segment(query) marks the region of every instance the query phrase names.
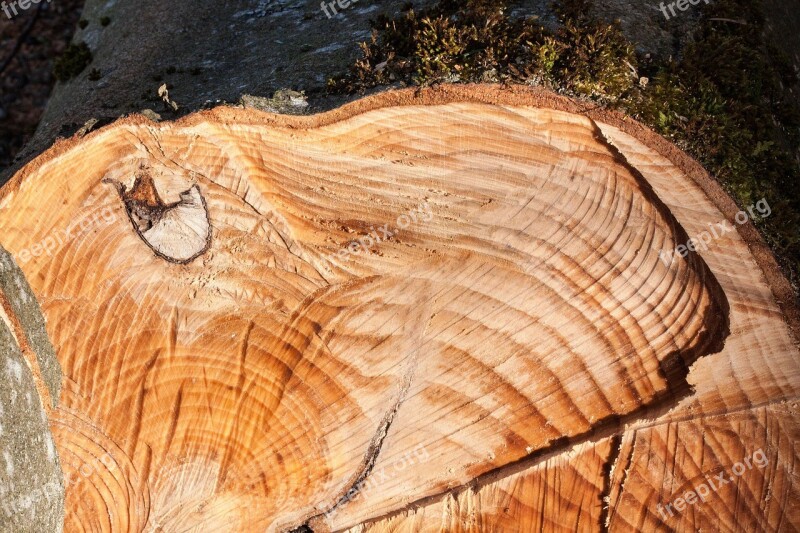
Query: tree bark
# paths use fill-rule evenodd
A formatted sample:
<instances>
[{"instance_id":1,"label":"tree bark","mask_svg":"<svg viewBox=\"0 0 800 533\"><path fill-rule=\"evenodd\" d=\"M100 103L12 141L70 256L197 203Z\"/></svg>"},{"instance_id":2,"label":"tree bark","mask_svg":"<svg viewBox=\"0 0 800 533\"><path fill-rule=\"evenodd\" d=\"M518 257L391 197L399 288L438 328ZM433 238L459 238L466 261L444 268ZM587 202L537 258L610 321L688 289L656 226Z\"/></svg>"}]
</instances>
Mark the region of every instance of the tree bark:
<instances>
[{"instance_id":1,"label":"tree bark","mask_svg":"<svg viewBox=\"0 0 800 533\"><path fill-rule=\"evenodd\" d=\"M9 253L0 246L0 381L3 385L0 389L0 506L0 532L21 532L62 531L64 518L64 488L58 455L48 423L48 416L57 405L61 384L61 369L45 330L44 319L30 287Z\"/></svg>"}]
</instances>

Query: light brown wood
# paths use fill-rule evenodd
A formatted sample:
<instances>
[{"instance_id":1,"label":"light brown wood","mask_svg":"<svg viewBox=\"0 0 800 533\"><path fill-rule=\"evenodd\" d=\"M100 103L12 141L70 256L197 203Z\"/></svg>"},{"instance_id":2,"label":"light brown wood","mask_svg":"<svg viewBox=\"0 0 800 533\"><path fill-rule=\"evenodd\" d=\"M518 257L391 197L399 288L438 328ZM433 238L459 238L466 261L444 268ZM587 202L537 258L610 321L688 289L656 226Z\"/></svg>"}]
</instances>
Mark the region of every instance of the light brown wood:
<instances>
[{"instance_id":1,"label":"light brown wood","mask_svg":"<svg viewBox=\"0 0 800 533\"><path fill-rule=\"evenodd\" d=\"M395 515L383 521L358 525L350 529L348 533L379 531L403 532L476 531L596 531L604 521L606 512L602 497L608 489L604 485L607 475L607 465L612 459L614 449L619 443L614 439L607 438L596 444L583 444L553 457L548 458L526 471L506 476L496 482L477 489L471 488L448 494L438 502Z\"/></svg>"},{"instance_id":2,"label":"light brown wood","mask_svg":"<svg viewBox=\"0 0 800 533\"><path fill-rule=\"evenodd\" d=\"M65 377L61 404L50 419L67 481L67 531L286 531L306 523L315 531L509 531L678 527L659 517L656 503L667 504L684 479L763 449L774 468L754 470L742 485L760 490L732 490L680 517L682 526L735 528L735 509L746 509L756 525L773 530L800 527L790 503L797 489L793 437L800 360L790 327L773 295L781 283L767 256L750 253L741 228L709 243L707 250L664 261L665 254L730 214L731 203L687 157L634 124L545 93L469 87L384 94L316 117L282 117L228 107L198 114L177 123L156 124L134 117L57 146L22 170L0 194L1 239L21 264L41 304ZM703 439L737 422L737 415L775 429L765 437L742 434L725 445ZM726 450L692 471L684 455ZM647 466L651 455L663 466L657 473Z\"/></svg>"}]
</instances>

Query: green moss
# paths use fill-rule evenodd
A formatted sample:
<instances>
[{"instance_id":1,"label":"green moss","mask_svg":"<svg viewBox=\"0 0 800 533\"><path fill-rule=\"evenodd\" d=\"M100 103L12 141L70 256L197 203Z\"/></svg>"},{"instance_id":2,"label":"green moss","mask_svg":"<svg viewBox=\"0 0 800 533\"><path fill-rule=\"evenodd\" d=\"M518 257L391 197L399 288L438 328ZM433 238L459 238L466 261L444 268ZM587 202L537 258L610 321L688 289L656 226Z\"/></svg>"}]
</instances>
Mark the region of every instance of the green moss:
<instances>
[{"instance_id":1,"label":"green moss","mask_svg":"<svg viewBox=\"0 0 800 533\"><path fill-rule=\"evenodd\" d=\"M588 19L569 18L563 14L564 27L556 34L550 34L541 26L536 18L512 19L506 15L506 3L493 0L469 0L465 2L445 0L432 8L418 12L410 9L395 20L379 19L370 43L362 43L363 58L356 63L349 74L330 81L329 88L335 92L350 92L397 81L423 85L445 81L480 82L494 81L558 85L579 94L600 98L613 98L631 87L636 80L632 74L636 59L633 47L625 41L618 27L601 24Z\"/></svg>"},{"instance_id":2,"label":"green moss","mask_svg":"<svg viewBox=\"0 0 800 533\"><path fill-rule=\"evenodd\" d=\"M589 16L590 0L563 0L555 7L563 25L555 32L546 31L535 18L513 19L506 15L506 0L443 0L431 8L417 12L410 8L394 19L381 18L376 22L370 43L361 43L362 55L348 73L328 81L331 93L351 93L386 84L425 85L441 82L493 82L539 84L623 110L668 137L701 162L718 179L740 205L745 208L765 197L773 211L769 218L754 221L778 257L796 288L800 267L800 110L785 88L797 83L797 75L788 57L764 41L765 29L760 0L718 0L714 4L698 6L702 15L697 33L683 52L681 60L660 62L637 56L617 25L601 22ZM747 26L714 19L745 19ZM648 76L649 83L640 83L639 75Z\"/></svg>"},{"instance_id":3,"label":"green moss","mask_svg":"<svg viewBox=\"0 0 800 533\"><path fill-rule=\"evenodd\" d=\"M104 27L108 26L111 22L111 21L110 17L106 16L102 16L100 20L101 25Z\"/></svg>"},{"instance_id":4,"label":"green moss","mask_svg":"<svg viewBox=\"0 0 800 533\"><path fill-rule=\"evenodd\" d=\"M88 20L84 19L80 19L78 23L78 25L81 29L85 29L88 26L89 22Z\"/></svg>"},{"instance_id":5,"label":"green moss","mask_svg":"<svg viewBox=\"0 0 800 533\"><path fill-rule=\"evenodd\" d=\"M796 155L800 153L800 109L785 89L796 83L796 75L786 57L764 41L764 23L759 2L748 0L721 0L715 4L703 7L703 17L693 43L686 48L681 61L667 63L658 67L652 81L646 89L636 90L621 102L622 109L672 139L702 163L724 186L741 207L748 207L764 197L773 212L769 217L754 221L776 254L796 288L800 269L800 169ZM716 20L720 18L746 19L747 26Z\"/></svg>"},{"instance_id":6,"label":"green moss","mask_svg":"<svg viewBox=\"0 0 800 533\"><path fill-rule=\"evenodd\" d=\"M92 55L90 50L85 42L81 42L77 44L70 44L61 56L55 60L54 67L54 74L57 80L62 81L66 81L80 74L92 60Z\"/></svg>"}]
</instances>

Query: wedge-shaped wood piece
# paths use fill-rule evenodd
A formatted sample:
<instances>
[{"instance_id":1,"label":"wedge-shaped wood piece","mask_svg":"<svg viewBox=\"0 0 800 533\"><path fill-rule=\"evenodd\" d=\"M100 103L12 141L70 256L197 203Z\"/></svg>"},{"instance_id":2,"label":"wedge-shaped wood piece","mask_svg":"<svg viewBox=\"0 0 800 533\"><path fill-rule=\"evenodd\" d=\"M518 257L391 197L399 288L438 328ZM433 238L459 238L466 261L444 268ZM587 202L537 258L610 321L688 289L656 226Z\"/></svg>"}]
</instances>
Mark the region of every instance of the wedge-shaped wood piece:
<instances>
[{"instance_id":1,"label":"wedge-shaped wood piece","mask_svg":"<svg viewBox=\"0 0 800 533\"><path fill-rule=\"evenodd\" d=\"M644 529L743 531L792 531L800 524L800 491L797 480L797 464L800 457L796 444L800 434L797 404L784 402L748 411L666 424L626 434L610 482L610 512L607 523L614 530Z\"/></svg>"},{"instance_id":2,"label":"wedge-shaped wood piece","mask_svg":"<svg viewBox=\"0 0 800 533\"><path fill-rule=\"evenodd\" d=\"M543 450L553 452L616 421L668 403L689 391L685 376L694 360L721 349L728 333L728 301L713 275L696 253L668 262L660 258L689 238L645 180L583 115L520 104L438 101L434 92L418 100L404 92L383 96L316 117L280 117L235 109L207 111L175 124L154 125L141 118L126 119L81 139L61 144L22 171L0 195L0 219L7 247L19 257L42 302L67 380L62 406L54 415L57 442L67 470L88 460L105 466L67 490L67 529L91 523L100 531L289 530L307 522L317 532L354 526ZM61 206L41 216L42 205ZM66 235L55 247L41 244Z\"/></svg>"}]
</instances>

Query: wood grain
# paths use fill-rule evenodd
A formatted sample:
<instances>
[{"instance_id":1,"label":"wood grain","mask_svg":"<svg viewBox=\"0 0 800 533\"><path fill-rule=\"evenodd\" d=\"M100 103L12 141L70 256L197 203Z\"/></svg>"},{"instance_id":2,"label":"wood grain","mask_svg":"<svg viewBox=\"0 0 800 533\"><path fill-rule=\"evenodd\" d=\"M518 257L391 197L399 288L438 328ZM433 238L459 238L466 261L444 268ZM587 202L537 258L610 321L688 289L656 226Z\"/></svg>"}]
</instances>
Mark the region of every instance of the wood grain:
<instances>
[{"instance_id":1,"label":"wood grain","mask_svg":"<svg viewBox=\"0 0 800 533\"><path fill-rule=\"evenodd\" d=\"M593 531L604 521L605 512L603 498L605 494L604 480L608 473L606 468L618 444L614 439L605 439L597 444L582 444L555 457L548 458L524 472L507 476L495 483L476 489L469 487L461 491L450 493L442 500L434 504L408 510L386 520L354 526L348 533L363 533L378 531L393 533L455 531L488 532L517 531Z\"/></svg>"},{"instance_id":2,"label":"wood grain","mask_svg":"<svg viewBox=\"0 0 800 533\"><path fill-rule=\"evenodd\" d=\"M442 531L600 528L604 521L623 530L634 523L614 507L605 512L596 502L613 494L611 471L638 427L678 423L699 413L718 415L797 395L797 350L768 286L743 242L715 243L722 255L692 254L666 264L658 254L675 248L720 211L690 176L637 138L575 111L573 103L537 93L468 88L382 95L319 117L280 117L224 107L164 125L133 117L59 146L27 167L0 194L0 223L5 246L18 258L41 304L65 375L61 405L50 418L68 482L66 531L287 531L307 522L314 530L417 531L438 523ZM74 467L95 464L91 476L74 477ZM555 498L562 482L574 496ZM755 352L767 368L750 366ZM625 505L640 515L657 511ZM496 503L509 512L485 510Z\"/></svg>"},{"instance_id":3,"label":"wood grain","mask_svg":"<svg viewBox=\"0 0 800 533\"><path fill-rule=\"evenodd\" d=\"M625 436L624 447L637 437L636 455L631 459L630 447L620 449L608 466L616 475L607 485L616 492L609 504L609 520L592 528L616 531L651 530L795 531L800 528L798 518L796 453L786 444L794 439L800 367L796 342L790 330L797 317L784 288L775 283L777 269L766 247L750 225L744 225L714 241L708 249L699 252L720 283L730 303L731 332L722 351L698 359L687 376L693 391L666 411L654 410L629 421L617 432ZM624 117L601 111L590 110L586 113L595 120L605 136L643 176L690 235L697 236L711 224L734 220L739 209L700 167L664 140ZM726 470L761 448L773 465L767 470L749 474L743 483L760 483L764 491L735 486L721 493L714 492L708 502L680 518L660 515L657 506L669 503L680 493L672 480L685 475L684 469L697 469L694 455L707 462L703 467L712 479L722 468ZM417 516L436 516L442 503L422 501L409 519L405 510L370 525L370 531L416 531ZM478 486L487 492L498 490L509 479L536 473L545 460L535 456L496 471ZM564 519L564 512L555 505L544 505L537 510L554 522ZM668 454L664 444L647 444L641 436L657 433L669 439L673 449ZM468 531L470 525L465 521L430 531ZM775 423L743 426L741 420L763 419L766 411ZM722 446L714 435L727 422L737 429L728 431ZM711 444L721 456L715 457L703 452L704 442L715 437ZM517 531L516 526L498 521L491 524L499 531ZM625 468L635 469L638 483L626 481ZM548 463L555 476L569 474L569 467L555 467ZM682 430L680 440L674 437L677 428L692 427L693 433ZM689 453L675 457L677 446Z\"/></svg>"}]
</instances>

